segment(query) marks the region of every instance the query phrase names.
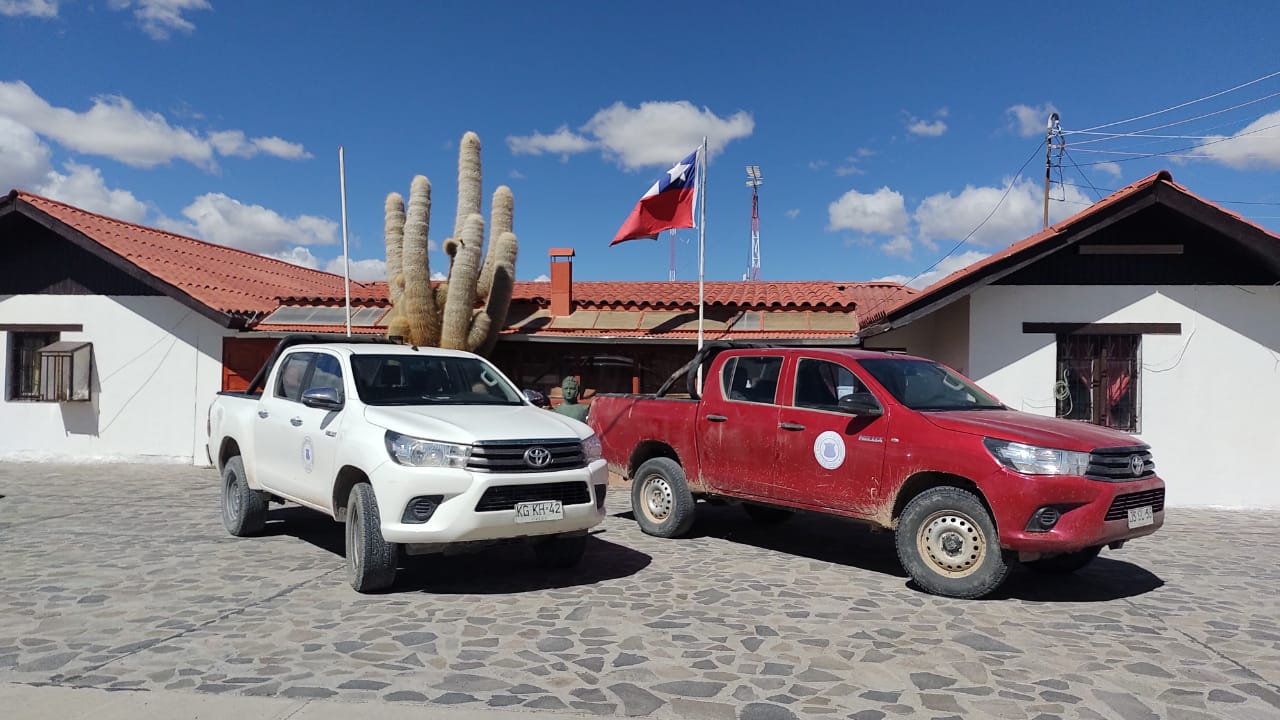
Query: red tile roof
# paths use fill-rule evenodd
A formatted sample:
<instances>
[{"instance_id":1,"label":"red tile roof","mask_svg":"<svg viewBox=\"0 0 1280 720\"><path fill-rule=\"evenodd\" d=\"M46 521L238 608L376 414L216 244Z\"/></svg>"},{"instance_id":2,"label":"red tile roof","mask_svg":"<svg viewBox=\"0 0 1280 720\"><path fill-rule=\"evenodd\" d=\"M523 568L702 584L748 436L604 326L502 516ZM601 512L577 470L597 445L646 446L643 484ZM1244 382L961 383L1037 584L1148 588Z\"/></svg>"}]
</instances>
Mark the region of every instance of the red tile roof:
<instances>
[{"instance_id":1,"label":"red tile roof","mask_svg":"<svg viewBox=\"0 0 1280 720\"><path fill-rule=\"evenodd\" d=\"M874 304L883 304L884 299L913 295L916 291L894 283L880 282L790 281L786 282L712 281L705 283L704 296L708 306L731 306L743 309L816 309L849 310ZM697 308L698 283L689 281L574 281L573 288L575 306L585 309ZM548 305L550 301L550 282L516 282L512 300ZM387 302L386 282L371 282L352 287L352 303L382 304ZM339 304L345 300L341 295L282 297L284 304Z\"/></svg>"},{"instance_id":2,"label":"red tile roof","mask_svg":"<svg viewBox=\"0 0 1280 720\"><path fill-rule=\"evenodd\" d=\"M1171 173L1161 170L1118 190L1072 216L981 260L955 271L912 296L894 300L882 309L867 308L872 316L862 318L864 326L887 316L901 316L906 311L923 307L940 296L976 281L976 277L992 266L1014 256L1019 255L1072 231L1076 226L1137 195L1161 185L1169 188L1231 219L1244 224L1279 241L1280 237L1236 213L1201 197L1173 181Z\"/></svg>"},{"instance_id":3,"label":"red tile roof","mask_svg":"<svg viewBox=\"0 0 1280 720\"><path fill-rule=\"evenodd\" d=\"M165 283L185 293L208 308L233 316L252 316L274 310L279 296L306 294L343 296L342 277L228 247L99 215L53 200L22 191L16 191L9 195L74 229Z\"/></svg>"}]
</instances>

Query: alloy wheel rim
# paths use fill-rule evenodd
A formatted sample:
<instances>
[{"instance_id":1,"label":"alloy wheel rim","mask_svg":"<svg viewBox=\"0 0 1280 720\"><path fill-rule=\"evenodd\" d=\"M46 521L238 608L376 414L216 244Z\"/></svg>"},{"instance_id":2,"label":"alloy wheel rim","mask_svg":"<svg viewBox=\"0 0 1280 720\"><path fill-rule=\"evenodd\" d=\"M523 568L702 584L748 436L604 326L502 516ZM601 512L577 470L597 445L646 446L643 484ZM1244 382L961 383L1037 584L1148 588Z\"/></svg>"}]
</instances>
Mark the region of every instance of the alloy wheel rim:
<instances>
[{"instance_id":1,"label":"alloy wheel rim","mask_svg":"<svg viewBox=\"0 0 1280 720\"><path fill-rule=\"evenodd\" d=\"M918 546L921 556L933 570L943 575L956 578L970 575L980 567L986 555L987 543L981 528L966 514L952 510L935 512L922 523L918 538Z\"/></svg>"}]
</instances>

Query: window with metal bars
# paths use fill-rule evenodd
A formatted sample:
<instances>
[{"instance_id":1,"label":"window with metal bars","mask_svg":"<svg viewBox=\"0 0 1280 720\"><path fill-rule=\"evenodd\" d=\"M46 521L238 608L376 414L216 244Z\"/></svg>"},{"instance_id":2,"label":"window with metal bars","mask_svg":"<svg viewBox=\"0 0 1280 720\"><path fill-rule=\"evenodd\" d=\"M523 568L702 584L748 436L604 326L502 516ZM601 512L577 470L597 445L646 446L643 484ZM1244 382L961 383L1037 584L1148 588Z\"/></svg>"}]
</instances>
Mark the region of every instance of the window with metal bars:
<instances>
[{"instance_id":1,"label":"window with metal bars","mask_svg":"<svg viewBox=\"0 0 1280 720\"><path fill-rule=\"evenodd\" d=\"M41 385L40 381L41 363L40 349L59 340L60 334L56 332L29 332L9 331L8 336L8 346L6 398L10 400L29 401L39 401L41 397Z\"/></svg>"},{"instance_id":2,"label":"window with metal bars","mask_svg":"<svg viewBox=\"0 0 1280 720\"><path fill-rule=\"evenodd\" d=\"M1057 374L1055 385L1057 415L1064 418L1080 420L1128 432L1140 432L1140 335L1059 335L1057 339Z\"/></svg>"}]
</instances>

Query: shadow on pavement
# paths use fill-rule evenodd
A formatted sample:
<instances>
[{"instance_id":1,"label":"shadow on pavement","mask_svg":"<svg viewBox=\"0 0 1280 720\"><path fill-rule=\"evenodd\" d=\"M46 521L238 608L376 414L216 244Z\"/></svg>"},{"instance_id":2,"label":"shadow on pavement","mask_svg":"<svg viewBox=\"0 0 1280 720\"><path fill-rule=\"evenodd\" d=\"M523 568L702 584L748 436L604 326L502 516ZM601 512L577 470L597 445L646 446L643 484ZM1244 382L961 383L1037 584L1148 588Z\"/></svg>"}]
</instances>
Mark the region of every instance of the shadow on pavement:
<instances>
[{"instance_id":1,"label":"shadow on pavement","mask_svg":"<svg viewBox=\"0 0 1280 720\"><path fill-rule=\"evenodd\" d=\"M805 558L866 570L904 579L908 577L898 560L893 533L873 532L862 524L823 514L798 512L785 522L773 525L755 523L739 506L698 503L696 523L687 538L710 537ZM1033 602L1103 602L1142 595L1163 586L1163 580L1143 567L1107 556L1103 555L1085 568L1069 575L1047 575L1016 567L1002 586L983 601L1018 600ZM633 512L626 511L613 516L634 521ZM903 585L911 591L924 592L908 579Z\"/></svg>"},{"instance_id":2,"label":"shadow on pavement","mask_svg":"<svg viewBox=\"0 0 1280 720\"><path fill-rule=\"evenodd\" d=\"M1110 558L1103 555L1082 569L1068 575L1050 575L1037 573L1021 568L1016 569L999 589L984 600L1000 600L1011 599L1032 602L1106 602L1143 595L1165 585L1161 578L1144 568L1129 562Z\"/></svg>"},{"instance_id":3,"label":"shadow on pavement","mask_svg":"<svg viewBox=\"0 0 1280 720\"><path fill-rule=\"evenodd\" d=\"M403 556L392 593L416 591L438 594L502 594L588 585L633 575L651 564L651 556L593 535L588 537L585 555L576 569L548 570L538 565L532 549L522 540L503 542L466 554ZM344 525L320 513L298 507L291 506L271 510L261 537L282 536L294 537L333 554L337 558L345 558Z\"/></svg>"}]
</instances>

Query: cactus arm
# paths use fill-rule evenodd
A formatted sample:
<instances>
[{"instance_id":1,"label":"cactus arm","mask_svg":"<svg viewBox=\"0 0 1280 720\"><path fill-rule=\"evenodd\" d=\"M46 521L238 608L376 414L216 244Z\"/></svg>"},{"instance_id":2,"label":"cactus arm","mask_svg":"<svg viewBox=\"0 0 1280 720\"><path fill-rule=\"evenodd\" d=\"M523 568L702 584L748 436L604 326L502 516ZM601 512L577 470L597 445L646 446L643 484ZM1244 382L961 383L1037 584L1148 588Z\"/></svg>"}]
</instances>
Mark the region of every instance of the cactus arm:
<instances>
[{"instance_id":1,"label":"cactus arm","mask_svg":"<svg viewBox=\"0 0 1280 720\"><path fill-rule=\"evenodd\" d=\"M431 185L426 177L419 175L413 179L404 229L402 260L402 273L404 280L404 288L402 296L403 314L409 325L409 340L413 345L429 346L437 344L440 332L440 318L438 310L431 300L430 271L427 249L431 201Z\"/></svg>"},{"instance_id":2,"label":"cactus arm","mask_svg":"<svg viewBox=\"0 0 1280 720\"><path fill-rule=\"evenodd\" d=\"M452 237L461 239L465 222L471 214L481 214L481 174L480 141L476 133L469 131L464 134L459 148L458 183L458 200L454 231ZM483 242L482 235L479 242Z\"/></svg>"},{"instance_id":3,"label":"cactus arm","mask_svg":"<svg viewBox=\"0 0 1280 720\"><path fill-rule=\"evenodd\" d=\"M503 185L496 189L493 196L489 230L489 240L478 286L478 296L484 298L488 297L493 283L494 272L496 268L496 250L503 235L513 231L513 218L514 202L512 193L509 187Z\"/></svg>"},{"instance_id":4,"label":"cactus arm","mask_svg":"<svg viewBox=\"0 0 1280 720\"><path fill-rule=\"evenodd\" d=\"M460 238L460 245L451 270L443 321L440 346L444 348L465 350L474 313L476 284L478 277L484 230L484 219L478 214L471 214L465 221Z\"/></svg>"},{"instance_id":5,"label":"cactus arm","mask_svg":"<svg viewBox=\"0 0 1280 720\"><path fill-rule=\"evenodd\" d=\"M402 279L398 288L397 283L401 272L404 226L406 218L403 196L393 192L387 196L384 208L385 213L384 234L386 249L386 264L389 298L394 306L400 302L399 292L403 287Z\"/></svg>"}]
</instances>

